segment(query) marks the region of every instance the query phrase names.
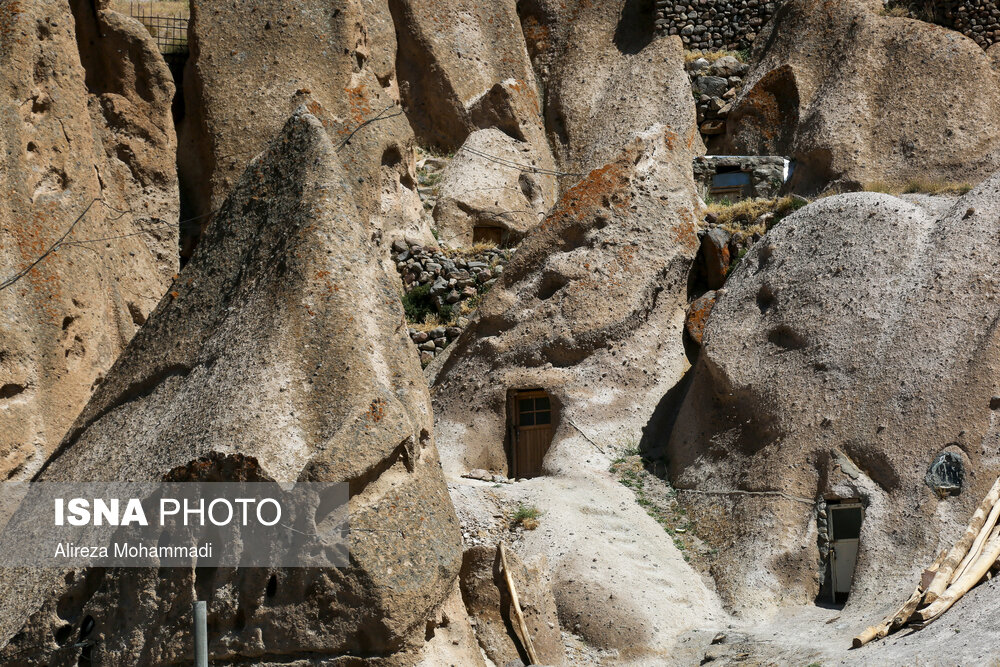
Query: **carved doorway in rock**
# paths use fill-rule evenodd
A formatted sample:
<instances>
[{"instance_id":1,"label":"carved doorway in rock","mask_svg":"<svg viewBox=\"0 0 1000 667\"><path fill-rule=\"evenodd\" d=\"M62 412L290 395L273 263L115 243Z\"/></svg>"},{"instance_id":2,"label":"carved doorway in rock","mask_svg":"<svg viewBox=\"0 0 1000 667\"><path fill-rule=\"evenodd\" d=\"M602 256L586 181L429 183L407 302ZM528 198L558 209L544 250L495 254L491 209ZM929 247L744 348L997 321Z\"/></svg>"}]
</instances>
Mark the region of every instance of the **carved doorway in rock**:
<instances>
[{"instance_id":1,"label":"carved doorway in rock","mask_svg":"<svg viewBox=\"0 0 1000 667\"><path fill-rule=\"evenodd\" d=\"M511 430L509 441L510 478L533 478L541 475L544 458L551 444L553 430L552 403L548 393L541 389L511 392L509 407Z\"/></svg>"},{"instance_id":2,"label":"carved doorway in rock","mask_svg":"<svg viewBox=\"0 0 1000 667\"><path fill-rule=\"evenodd\" d=\"M859 547L861 530L864 514L863 506L859 500L827 500L829 522L830 550L828 570L831 582L831 601L835 604L844 604L851 592Z\"/></svg>"}]
</instances>

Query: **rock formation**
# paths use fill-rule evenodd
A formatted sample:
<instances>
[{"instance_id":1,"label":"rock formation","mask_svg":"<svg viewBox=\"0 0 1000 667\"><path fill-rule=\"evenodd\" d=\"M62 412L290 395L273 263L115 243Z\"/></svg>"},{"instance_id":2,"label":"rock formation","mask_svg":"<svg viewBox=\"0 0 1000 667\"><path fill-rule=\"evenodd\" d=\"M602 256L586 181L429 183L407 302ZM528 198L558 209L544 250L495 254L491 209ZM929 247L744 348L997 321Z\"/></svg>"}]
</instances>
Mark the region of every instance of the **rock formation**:
<instances>
[{"instance_id":1,"label":"rock formation","mask_svg":"<svg viewBox=\"0 0 1000 667\"><path fill-rule=\"evenodd\" d=\"M106 154L107 172L102 174L106 186L123 193L164 276L171 278L177 269L177 232L175 227L179 211L179 200L176 161L177 145L171 109L175 88L171 73L146 29L138 22L110 9L111 0L99 0L96 10L89 0L72 0L81 59L86 75L86 86L90 95L89 110Z\"/></svg>"},{"instance_id":2,"label":"rock formation","mask_svg":"<svg viewBox=\"0 0 1000 667\"><path fill-rule=\"evenodd\" d=\"M536 153L531 144L516 140L495 128L472 133L443 172L433 213L440 240L454 247L472 245L476 238L476 229L480 227L483 241L491 240L503 245L514 245L542 220L556 199L557 181L555 173L542 165L551 165L551 159L544 159ZM492 235L485 230L496 230Z\"/></svg>"},{"instance_id":3,"label":"rock formation","mask_svg":"<svg viewBox=\"0 0 1000 667\"><path fill-rule=\"evenodd\" d=\"M624 0L593 2L586 0L529 0L519 9L524 33L545 92L545 119L550 141L562 171L569 173L563 180L564 188L580 180L586 173L613 160L627 141L656 123L663 124L677 135L677 145L691 157L704 152L691 99L690 85L684 70L682 46L679 37L654 38L652 17L642 12L641 3Z\"/></svg>"},{"instance_id":4,"label":"rock formation","mask_svg":"<svg viewBox=\"0 0 1000 667\"><path fill-rule=\"evenodd\" d=\"M192 597L208 600L215 628L210 649L213 660L281 665L299 657L367 656L384 664L412 664L440 606L453 594L461 560L457 522L436 458L428 391L407 335L395 283L381 270L379 254L356 206L349 176L320 120L302 110L290 120L282 134L243 174L176 283L111 371L37 479L47 481L106 479L150 480L242 476L283 481L337 481L350 483L351 566L339 569L116 569L63 573L51 570L3 570L0 586L7 592L0 603L0 660L12 665L24 647L55 650L54 631L68 624L76 638L83 618L93 619L94 659L103 664L175 664L190 660L189 613Z\"/></svg>"},{"instance_id":5,"label":"rock formation","mask_svg":"<svg viewBox=\"0 0 1000 667\"><path fill-rule=\"evenodd\" d=\"M476 636L486 655L498 666L527 658L508 587L503 572L500 553L496 548L480 546L469 549L464 553L460 581L462 594L466 607L476 622ZM564 648L560 637L555 600L539 568L526 566L516 555L508 550L506 558L534 649L541 664L557 666L565 664Z\"/></svg>"},{"instance_id":6,"label":"rock formation","mask_svg":"<svg viewBox=\"0 0 1000 667\"><path fill-rule=\"evenodd\" d=\"M439 368L433 387L438 427L447 435L448 451L442 451L446 470L457 473L473 468L508 470L504 451L506 403L509 389L546 388L565 417L555 425L555 443L562 434L574 434L573 420L608 433L637 426L633 414L642 414L641 399L656 387L668 388L681 377L685 365L681 339L688 271L699 245L694 227L700 212L687 155L680 137L658 126L632 141L614 160L565 193L547 219L527 237L478 311L478 317L450 348L451 353ZM475 407L470 411L469 396L476 396Z\"/></svg>"},{"instance_id":7,"label":"rock formation","mask_svg":"<svg viewBox=\"0 0 1000 667\"><path fill-rule=\"evenodd\" d=\"M548 153L542 130L541 106L534 74L521 31L514 0L502 0L486 3L473 0L426 1L416 0L390 0L400 42L398 64L403 100L415 131L423 143L446 150L457 150L473 131L495 127L522 141L529 141L539 153Z\"/></svg>"},{"instance_id":8,"label":"rock formation","mask_svg":"<svg viewBox=\"0 0 1000 667\"><path fill-rule=\"evenodd\" d=\"M264 149L294 109L304 103L325 124L349 173L356 203L367 224L387 239L407 236L423 242L433 241L416 192L413 134L401 109L396 71L396 36L386 0L371 3L351 2L341 7L317 0L289 3L272 0L250 0L234 3L217 0L193 0L190 29L191 55L185 75L186 118L182 125L180 166L184 190L191 201L193 215L205 215L218 208L251 159Z\"/></svg>"},{"instance_id":9,"label":"rock formation","mask_svg":"<svg viewBox=\"0 0 1000 667\"><path fill-rule=\"evenodd\" d=\"M881 0L847 0L835 4L821 0L789 0L755 41L754 64L728 117L728 149L737 154L786 155L797 162L791 186L797 191L815 192L831 184L854 190L873 182L905 183L912 180L978 182L1000 166L1000 75L991 66L991 59L969 38L918 20L881 15Z\"/></svg>"},{"instance_id":10,"label":"rock formation","mask_svg":"<svg viewBox=\"0 0 1000 667\"><path fill-rule=\"evenodd\" d=\"M709 621L717 611L703 583L686 565L664 531L642 511L630 512L628 520L611 520L633 505L629 489L606 479L606 449L611 443L637 441L661 397L679 381L687 367L682 340L689 271L698 248L695 224L701 214L687 151L679 136L658 125L630 142L615 160L595 171L563 195L546 220L526 237L466 330L429 367L444 473L456 477L476 467L510 475L508 409L514 391L541 388L552 402L552 443L542 461L542 477L515 485L519 493L553 516L544 535L532 536L526 547L528 555L546 555L551 563L560 618L593 645L619 651L630 658L668 656L680 631ZM635 592L641 578L665 586L655 595L640 591L625 599L609 590L609 582ZM659 574L668 570L674 579L667 584Z\"/></svg>"},{"instance_id":11,"label":"rock formation","mask_svg":"<svg viewBox=\"0 0 1000 667\"><path fill-rule=\"evenodd\" d=\"M735 609L766 611L779 604L805 603L816 598L823 570L819 528L827 523L824 500L859 498L866 509L849 610L877 615L908 596L922 571L965 524L1000 470L997 423L997 293L1000 288L1000 258L995 241L1000 233L1000 178L998 174L961 199L941 203L864 193L823 199L785 219L750 250L720 293L705 329L701 352L666 451L673 481L688 508L699 531L721 553L713 571L721 594ZM958 496L931 487L929 472L937 457L950 451L964 464L965 482Z\"/></svg>"},{"instance_id":12,"label":"rock formation","mask_svg":"<svg viewBox=\"0 0 1000 667\"><path fill-rule=\"evenodd\" d=\"M176 269L176 177L170 173L174 140L168 105L174 89L162 60L139 24L107 10L77 7L78 34L68 2L39 0L31 2L6 2L0 9L0 114L4 119L0 133L0 160L0 307L6 319L0 338L0 479L30 476L53 450L113 361L161 297Z\"/></svg>"}]
</instances>

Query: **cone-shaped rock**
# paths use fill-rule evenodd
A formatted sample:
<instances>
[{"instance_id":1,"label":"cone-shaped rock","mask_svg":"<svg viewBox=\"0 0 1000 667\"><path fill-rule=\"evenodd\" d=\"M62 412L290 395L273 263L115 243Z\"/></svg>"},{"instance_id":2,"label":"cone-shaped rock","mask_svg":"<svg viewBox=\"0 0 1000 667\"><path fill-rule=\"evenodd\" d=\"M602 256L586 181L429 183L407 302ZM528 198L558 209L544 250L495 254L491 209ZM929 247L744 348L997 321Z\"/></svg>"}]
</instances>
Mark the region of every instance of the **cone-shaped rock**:
<instances>
[{"instance_id":1,"label":"cone-shaped rock","mask_svg":"<svg viewBox=\"0 0 1000 667\"><path fill-rule=\"evenodd\" d=\"M0 660L10 659L26 645L50 647L57 627L90 616L94 621L104 665L173 664L189 656L188 614L193 596L208 600L215 629L210 650L214 660L284 663L295 657L392 656L408 649L411 637L422 641L426 621L453 590L461 559L458 528L435 452L428 392L405 327L396 289L384 272L343 177L340 160L322 124L310 114L298 112L264 154L251 163L216 217L190 264L117 363L39 477L43 480L157 480L196 461L215 461L223 480L232 461L243 461L255 476L282 481L338 481L351 483L351 566L344 569L256 570L134 569L61 573L4 571L0 607Z\"/></svg>"}]
</instances>

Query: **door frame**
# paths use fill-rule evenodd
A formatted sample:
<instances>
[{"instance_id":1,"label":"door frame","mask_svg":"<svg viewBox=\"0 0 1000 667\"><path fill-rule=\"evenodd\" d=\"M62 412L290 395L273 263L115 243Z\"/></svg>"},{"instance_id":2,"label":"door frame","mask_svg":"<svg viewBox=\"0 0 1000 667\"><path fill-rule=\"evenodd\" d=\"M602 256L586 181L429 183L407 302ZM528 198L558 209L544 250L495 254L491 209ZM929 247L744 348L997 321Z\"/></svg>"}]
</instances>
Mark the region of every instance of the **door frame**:
<instances>
[{"instance_id":1,"label":"door frame","mask_svg":"<svg viewBox=\"0 0 1000 667\"><path fill-rule=\"evenodd\" d=\"M855 547L854 567L851 571L850 587L848 588L847 596L853 587L854 570L856 569L860 544L860 532L858 538L851 538L838 540L834 539L836 532L834 515L841 510L856 508L860 510L862 526L865 518L865 508L860 499L844 499L837 502L827 501L827 506L829 533L831 586L830 591L832 604L840 604L837 600L838 587L837 574L837 544L853 543Z\"/></svg>"},{"instance_id":2,"label":"door frame","mask_svg":"<svg viewBox=\"0 0 1000 667\"><path fill-rule=\"evenodd\" d=\"M512 388L508 390L507 406L507 430L505 446L505 450L508 467L508 478L515 479L523 477L522 463L518 459L518 435L521 428L537 429L543 428L538 426L526 427L519 426L520 418L519 399L530 398L548 398L549 402L550 423L542 426L549 430L549 439L543 459L551 446L557 423L557 405L551 392L539 387L517 389Z\"/></svg>"}]
</instances>

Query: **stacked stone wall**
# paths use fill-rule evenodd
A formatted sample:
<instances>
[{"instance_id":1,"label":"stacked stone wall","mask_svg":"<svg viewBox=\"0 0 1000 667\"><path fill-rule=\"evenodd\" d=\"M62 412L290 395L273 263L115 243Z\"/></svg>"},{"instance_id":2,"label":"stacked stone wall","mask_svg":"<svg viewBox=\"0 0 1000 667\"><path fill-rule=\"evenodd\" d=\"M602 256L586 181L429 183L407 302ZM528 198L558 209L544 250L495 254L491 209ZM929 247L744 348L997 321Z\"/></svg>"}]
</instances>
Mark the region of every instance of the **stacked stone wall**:
<instances>
[{"instance_id":1,"label":"stacked stone wall","mask_svg":"<svg viewBox=\"0 0 1000 667\"><path fill-rule=\"evenodd\" d=\"M737 51L749 49L759 32L783 3L779 0L655 0L655 21L657 33L661 35L679 35L686 48L692 50L728 50ZM909 11L912 17L932 22L957 31L973 39L984 49L1000 41L1000 4L994 0L888 0L887 9L901 7Z\"/></svg>"}]
</instances>

